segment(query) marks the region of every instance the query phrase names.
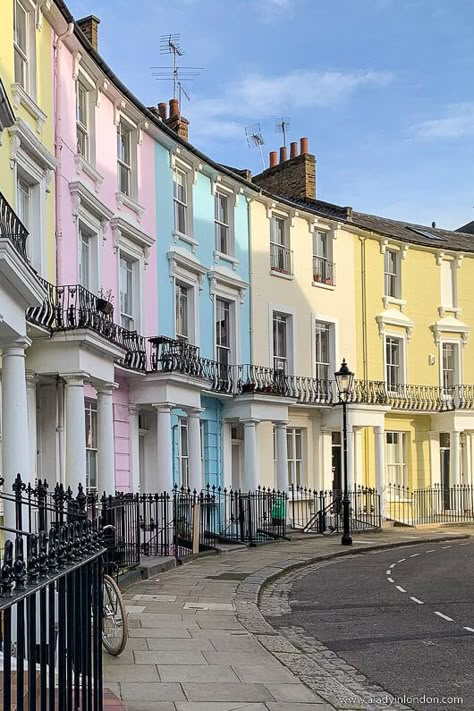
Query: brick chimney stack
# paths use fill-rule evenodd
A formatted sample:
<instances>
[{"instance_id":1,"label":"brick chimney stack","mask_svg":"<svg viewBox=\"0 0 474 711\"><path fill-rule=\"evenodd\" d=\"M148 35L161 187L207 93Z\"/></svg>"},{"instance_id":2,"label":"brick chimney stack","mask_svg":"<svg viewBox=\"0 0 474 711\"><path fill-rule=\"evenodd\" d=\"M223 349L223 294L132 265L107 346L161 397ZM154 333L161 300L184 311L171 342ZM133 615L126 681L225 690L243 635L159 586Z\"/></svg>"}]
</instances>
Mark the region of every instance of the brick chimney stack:
<instances>
[{"instance_id":1,"label":"brick chimney stack","mask_svg":"<svg viewBox=\"0 0 474 711\"><path fill-rule=\"evenodd\" d=\"M81 29L92 46L94 50L98 51L98 26L100 23L100 19L93 15L83 18L76 21L77 26Z\"/></svg>"},{"instance_id":2,"label":"brick chimney stack","mask_svg":"<svg viewBox=\"0 0 474 711\"><path fill-rule=\"evenodd\" d=\"M263 188L287 198L316 199L316 159L314 155L309 153L308 138L304 137L300 141L300 151L298 155L298 143L293 141L290 145L290 158L287 157L287 150L284 146L280 148L280 161L277 160L277 151L272 151L269 155L269 167L261 173L253 177L253 182Z\"/></svg>"},{"instance_id":3,"label":"brick chimney stack","mask_svg":"<svg viewBox=\"0 0 474 711\"><path fill-rule=\"evenodd\" d=\"M172 98L169 102L169 117L166 119L166 104L158 104L158 110L164 121L168 126L170 128L179 136L188 142L189 128L189 121L181 115L178 99ZM164 107L164 109L160 109L160 106Z\"/></svg>"}]
</instances>

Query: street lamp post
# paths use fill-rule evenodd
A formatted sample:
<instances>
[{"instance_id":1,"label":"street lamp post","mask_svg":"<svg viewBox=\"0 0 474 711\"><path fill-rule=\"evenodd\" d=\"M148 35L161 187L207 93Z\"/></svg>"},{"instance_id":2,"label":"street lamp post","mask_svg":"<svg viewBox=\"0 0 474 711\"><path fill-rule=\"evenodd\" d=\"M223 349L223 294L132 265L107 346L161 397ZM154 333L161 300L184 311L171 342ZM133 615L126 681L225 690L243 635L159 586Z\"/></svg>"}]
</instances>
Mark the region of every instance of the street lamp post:
<instances>
[{"instance_id":1,"label":"street lamp post","mask_svg":"<svg viewBox=\"0 0 474 711\"><path fill-rule=\"evenodd\" d=\"M344 492L342 504L343 506L343 533L341 541L341 545L352 545L352 538L350 534L350 502L348 496L348 467L347 462L348 458L347 451L347 402L352 390L354 375L349 369L344 358L340 368L335 374L335 378L338 390L339 400L342 404L343 410L343 457L344 479Z\"/></svg>"}]
</instances>

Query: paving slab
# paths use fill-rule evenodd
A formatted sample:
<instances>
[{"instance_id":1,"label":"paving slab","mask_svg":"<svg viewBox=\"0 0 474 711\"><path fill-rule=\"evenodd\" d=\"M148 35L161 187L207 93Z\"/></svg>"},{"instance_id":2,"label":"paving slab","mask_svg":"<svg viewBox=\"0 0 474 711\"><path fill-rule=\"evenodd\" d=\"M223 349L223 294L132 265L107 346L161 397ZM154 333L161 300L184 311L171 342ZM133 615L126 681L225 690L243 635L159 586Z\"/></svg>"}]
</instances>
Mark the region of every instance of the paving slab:
<instances>
[{"instance_id":1,"label":"paving slab","mask_svg":"<svg viewBox=\"0 0 474 711\"><path fill-rule=\"evenodd\" d=\"M207 665L207 662L202 653L198 651L175 651L171 650L145 651L138 650L134 652L135 658L135 665L139 666L142 665L158 664L167 665Z\"/></svg>"},{"instance_id":2,"label":"paving slab","mask_svg":"<svg viewBox=\"0 0 474 711\"><path fill-rule=\"evenodd\" d=\"M155 702L162 701L177 701L186 700L181 684L177 683L144 682L142 683L121 683L121 690L122 698L127 704L129 700L134 703L141 701L151 701Z\"/></svg>"},{"instance_id":3,"label":"paving slab","mask_svg":"<svg viewBox=\"0 0 474 711\"><path fill-rule=\"evenodd\" d=\"M127 701L127 711L176 711L176 705L172 702L159 702Z\"/></svg>"},{"instance_id":4,"label":"paving slab","mask_svg":"<svg viewBox=\"0 0 474 711\"><path fill-rule=\"evenodd\" d=\"M158 665L158 671L161 681L168 682L208 682L237 683L241 681L231 667L218 666L182 665L177 666L169 665Z\"/></svg>"},{"instance_id":5,"label":"paving slab","mask_svg":"<svg viewBox=\"0 0 474 711\"><path fill-rule=\"evenodd\" d=\"M268 711L267 705L260 703L249 703L241 702L237 704L234 702L176 702L176 711Z\"/></svg>"},{"instance_id":6,"label":"paving slab","mask_svg":"<svg viewBox=\"0 0 474 711\"><path fill-rule=\"evenodd\" d=\"M290 684L294 683L299 684L299 679L292 674L288 669L283 668L279 665L272 666L232 666L233 670L241 681L245 683L250 682L266 683L270 682Z\"/></svg>"},{"instance_id":7,"label":"paving slab","mask_svg":"<svg viewBox=\"0 0 474 711\"><path fill-rule=\"evenodd\" d=\"M283 702L300 702L313 703L320 698L307 688L301 684L283 683L265 683L265 686L275 700Z\"/></svg>"},{"instance_id":8,"label":"paving slab","mask_svg":"<svg viewBox=\"0 0 474 711\"><path fill-rule=\"evenodd\" d=\"M148 639L138 640L146 643L148 647L143 647L144 650L148 648L148 650L155 651L169 650L170 651L212 651L216 649L216 647L214 643L207 639L189 639L157 638L153 637Z\"/></svg>"},{"instance_id":9,"label":"paving slab","mask_svg":"<svg viewBox=\"0 0 474 711\"><path fill-rule=\"evenodd\" d=\"M204 701L208 700L219 701L231 701L236 702L247 701L260 702L269 701L274 699L263 684L249 683L183 683L183 689L186 696L189 701Z\"/></svg>"}]
</instances>

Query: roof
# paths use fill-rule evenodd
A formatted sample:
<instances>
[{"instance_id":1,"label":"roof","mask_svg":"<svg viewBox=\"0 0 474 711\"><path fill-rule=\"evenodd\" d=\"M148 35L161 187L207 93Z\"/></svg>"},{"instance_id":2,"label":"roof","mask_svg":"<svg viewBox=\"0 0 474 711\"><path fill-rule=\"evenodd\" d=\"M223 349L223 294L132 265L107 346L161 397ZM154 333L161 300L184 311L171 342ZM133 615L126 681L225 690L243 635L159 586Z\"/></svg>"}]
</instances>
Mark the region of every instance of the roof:
<instances>
[{"instance_id":1,"label":"roof","mask_svg":"<svg viewBox=\"0 0 474 711\"><path fill-rule=\"evenodd\" d=\"M474 234L474 221L470 221L472 222L467 223L456 230L456 232L462 232L467 233Z\"/></svg>"},{"instance_id":2,"label":"roof","mask_svg":"<svg viewBox=\"0 0 474 711\"><path fill-rule=\"evenodd\" d=\"M335 204L315 199L293 198L290 200L296 204L309 211L319 215L325 216L332 219L341 220L350 220L350 216L353 208L340 206Z\"/></svg>"}]
</instances>

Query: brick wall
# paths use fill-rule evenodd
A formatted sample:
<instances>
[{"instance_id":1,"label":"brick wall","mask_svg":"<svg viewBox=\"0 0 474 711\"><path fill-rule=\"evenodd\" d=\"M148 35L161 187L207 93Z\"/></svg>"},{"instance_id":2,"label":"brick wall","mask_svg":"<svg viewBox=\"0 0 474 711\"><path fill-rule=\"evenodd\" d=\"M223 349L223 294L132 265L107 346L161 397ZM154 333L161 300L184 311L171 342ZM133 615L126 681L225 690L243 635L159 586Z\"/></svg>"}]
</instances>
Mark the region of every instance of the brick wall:
<instances>
[{"instance_id":1,"label":"brick wall","mask_svg":"<svg viewBox=\"0 0 474 711\"><path fill-rule=\"evenodd\" d=\"M287 198L316 198L316 159L313 154L305 153L289 159L265 170L261 173L253 177L253 182L263 188Z\"/></svg>"}]
</instances>

